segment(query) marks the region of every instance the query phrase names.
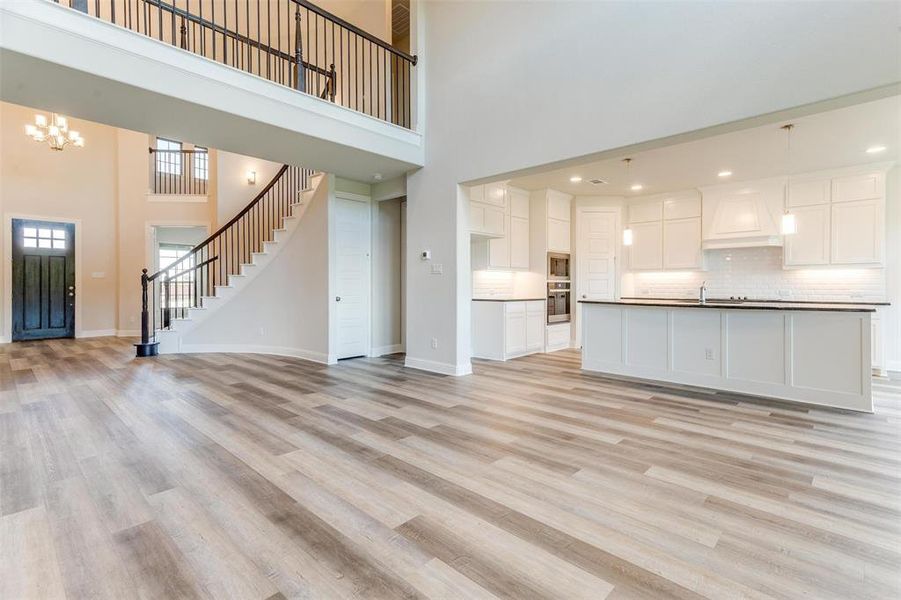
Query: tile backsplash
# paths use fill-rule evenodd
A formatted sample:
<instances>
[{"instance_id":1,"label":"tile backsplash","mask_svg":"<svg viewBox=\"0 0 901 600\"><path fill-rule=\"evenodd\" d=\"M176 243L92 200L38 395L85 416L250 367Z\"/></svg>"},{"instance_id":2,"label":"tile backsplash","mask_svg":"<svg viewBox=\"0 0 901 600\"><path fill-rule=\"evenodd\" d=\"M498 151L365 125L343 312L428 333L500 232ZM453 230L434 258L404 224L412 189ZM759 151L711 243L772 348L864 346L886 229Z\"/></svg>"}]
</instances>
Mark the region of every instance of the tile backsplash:
<instances>
[{"instance_id":1,"label":"tile backsplash","mask_svg":"<svg viewBox=\"0 0 901 600\"><path fill-rule=\"evenodd\" d=\"M884 268L808 268L787 270L782 268L782 247L764 247L706 251L707 271L628 272L623 277L622 296L655 297L697 297L700 284L706 279L709 297L745 296L758 299L832 301L883 301L886 296L886 284Z\"/></svg>"},{"instance_id":2,"label":"tile backsplash","mask_svg":"<svg viewBox=\"0 0 901 600\"><path fill-rule=\"evenodd\" d=\"M530 272L512 271L496 271L481 270L472 272L472 298L542 298L545 292L544 285L544 279L538 274Z\"/></svg>"}]
</instances>

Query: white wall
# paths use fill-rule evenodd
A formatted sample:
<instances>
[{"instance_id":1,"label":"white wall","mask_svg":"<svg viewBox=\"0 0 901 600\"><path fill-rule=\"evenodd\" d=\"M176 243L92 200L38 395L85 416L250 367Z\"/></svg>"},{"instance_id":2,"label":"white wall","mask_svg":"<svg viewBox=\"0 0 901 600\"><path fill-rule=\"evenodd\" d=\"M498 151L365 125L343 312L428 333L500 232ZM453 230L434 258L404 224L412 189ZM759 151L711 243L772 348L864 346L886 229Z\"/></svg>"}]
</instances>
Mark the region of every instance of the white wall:
<instances>
[{"instance_id":1,"label":"white wall","mask_svg":"<svg viewBox=\"0 0 901 600\"><path fill-rule=\"evenodd\" d=\"M200 226L158 226L156 229L156 240L158 244L170 244L195 246L205 239L208 234L208 228Z\"/></svg>"},{"instance_id":2,"label":"white wall","mask_svg":"<svg viewBox=\"0 0 901 600\"><path fill-rule=\"evenodd\" d=\"M247 286L195 327L185 332L181 340L182 348L191 351L231 351L271 353L298 356L321 362L334 362L330 357L329 324L330 296L329 269L329 181L323 180L302 217L297 229L271 263Z\"/></svg>"},{"instance_id":3,"label":"white wall","mask_svg":"<svg viewBox=\"0 0 901 600\"><path fill-rule=\"evenodd\" d=\"M893 83L898 79L897 5L893 2L767 3L683 2L434 2L415 4L412 50L421 57L419 75L426 79L427 94L420 102L428 165L408 176L408 281L407 350L409 363L447 372L465 373L469 368L469 241L465 197L457 190L460 183L747 118ZM428 248L444 269L443 276L430 275L429 265L417 259L420 251Z\"/></svg>"},{"instance_id":4,"label":"white wall","mask_svg":"<svg viewBox=\"0 0 901 600\"><path fill-rule=\"evenodd\" d=\"M223 225L247 205L272 179L284 163L279 163L219 150L216 154L216 166L217 227ZM256 184L248 184L247 175L248 171L254 171L256 175Z\"/></svg>"}]
</instances>

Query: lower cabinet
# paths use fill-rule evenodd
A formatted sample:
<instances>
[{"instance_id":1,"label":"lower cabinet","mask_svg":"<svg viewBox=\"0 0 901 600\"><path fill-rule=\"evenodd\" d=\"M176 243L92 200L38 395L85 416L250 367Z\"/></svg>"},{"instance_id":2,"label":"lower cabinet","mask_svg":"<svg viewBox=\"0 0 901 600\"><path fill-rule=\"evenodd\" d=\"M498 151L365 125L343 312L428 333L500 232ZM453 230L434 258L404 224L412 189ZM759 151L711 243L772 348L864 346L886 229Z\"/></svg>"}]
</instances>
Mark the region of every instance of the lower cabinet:
<instances>
[{"instance_id":1,"label":"lower cabinet","mask_svg":"<svg viewBox=\"0 0 901 600\"><path fill-rule=\"evenodd\" d=\"M472 357L501 360L543 351L544 339L545 300L527 301L487 301L473 300L472 305Z\"/></svg>"},{"instance_id":2,"label":"lower cabinet","mask_svg":"<svg viewBox=\"0 0 901 600\"><path fill-rule=\"evenodd\" d=\"M567 322L546 325L546 352L551 352L564 349L569 348L571 344L571 323Z\"/></svg>"}]
</instances>

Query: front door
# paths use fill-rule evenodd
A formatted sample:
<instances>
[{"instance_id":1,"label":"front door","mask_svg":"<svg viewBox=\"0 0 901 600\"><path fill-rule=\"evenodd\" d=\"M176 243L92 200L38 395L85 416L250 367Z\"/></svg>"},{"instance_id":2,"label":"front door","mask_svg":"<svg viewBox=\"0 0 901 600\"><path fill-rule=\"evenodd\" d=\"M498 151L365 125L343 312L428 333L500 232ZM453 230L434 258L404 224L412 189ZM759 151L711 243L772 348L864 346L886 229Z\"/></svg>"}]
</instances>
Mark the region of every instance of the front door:
<instances>
[{"instance_id":1,"label":"front door","mask_svg":"<svg viewBox=\"0 0 901 600\"><path fill-rule=\"evenodd\" d=\"M15 219L12 223L12 341L74 337L75 285L74 224L60 223Z\"/></svg>"},{"instance_id":2,"label":"front door","mask_svg":"<svg viewBox=\"0 0 901 600\"><path fill-rule=\"evenodd\" d=\"M336 355L338 359L362 356L369 354L370 286L370 208L369 203L337 197L335 205L336 273L336 296L337 342Z\"/></svg>"}]
</instances>

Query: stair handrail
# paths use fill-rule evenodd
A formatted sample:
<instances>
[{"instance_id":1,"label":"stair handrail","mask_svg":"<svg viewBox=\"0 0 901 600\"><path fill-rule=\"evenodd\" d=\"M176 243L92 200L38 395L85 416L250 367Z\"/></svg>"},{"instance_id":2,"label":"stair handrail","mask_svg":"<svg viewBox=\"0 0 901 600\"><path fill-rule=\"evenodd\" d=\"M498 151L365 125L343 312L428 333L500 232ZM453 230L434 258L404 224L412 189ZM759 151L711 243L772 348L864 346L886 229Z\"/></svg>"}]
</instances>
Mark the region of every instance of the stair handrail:
<instances>
[{"instance_id":1,"label":"stair handrail","mask_svg":"<svg viewBox=\"0 0 901 600\"><path fill-rule=\"evenodd\" d=\"M147 276L147 281L150 282L198 253L203 248L222 234L251 210L271 189L289 167L289 164L284 164L269 183L255 196L253 200L231 219L204 240L198 244L182 257L165 268L151 275Z\"/></svg>"}]
</instances>

